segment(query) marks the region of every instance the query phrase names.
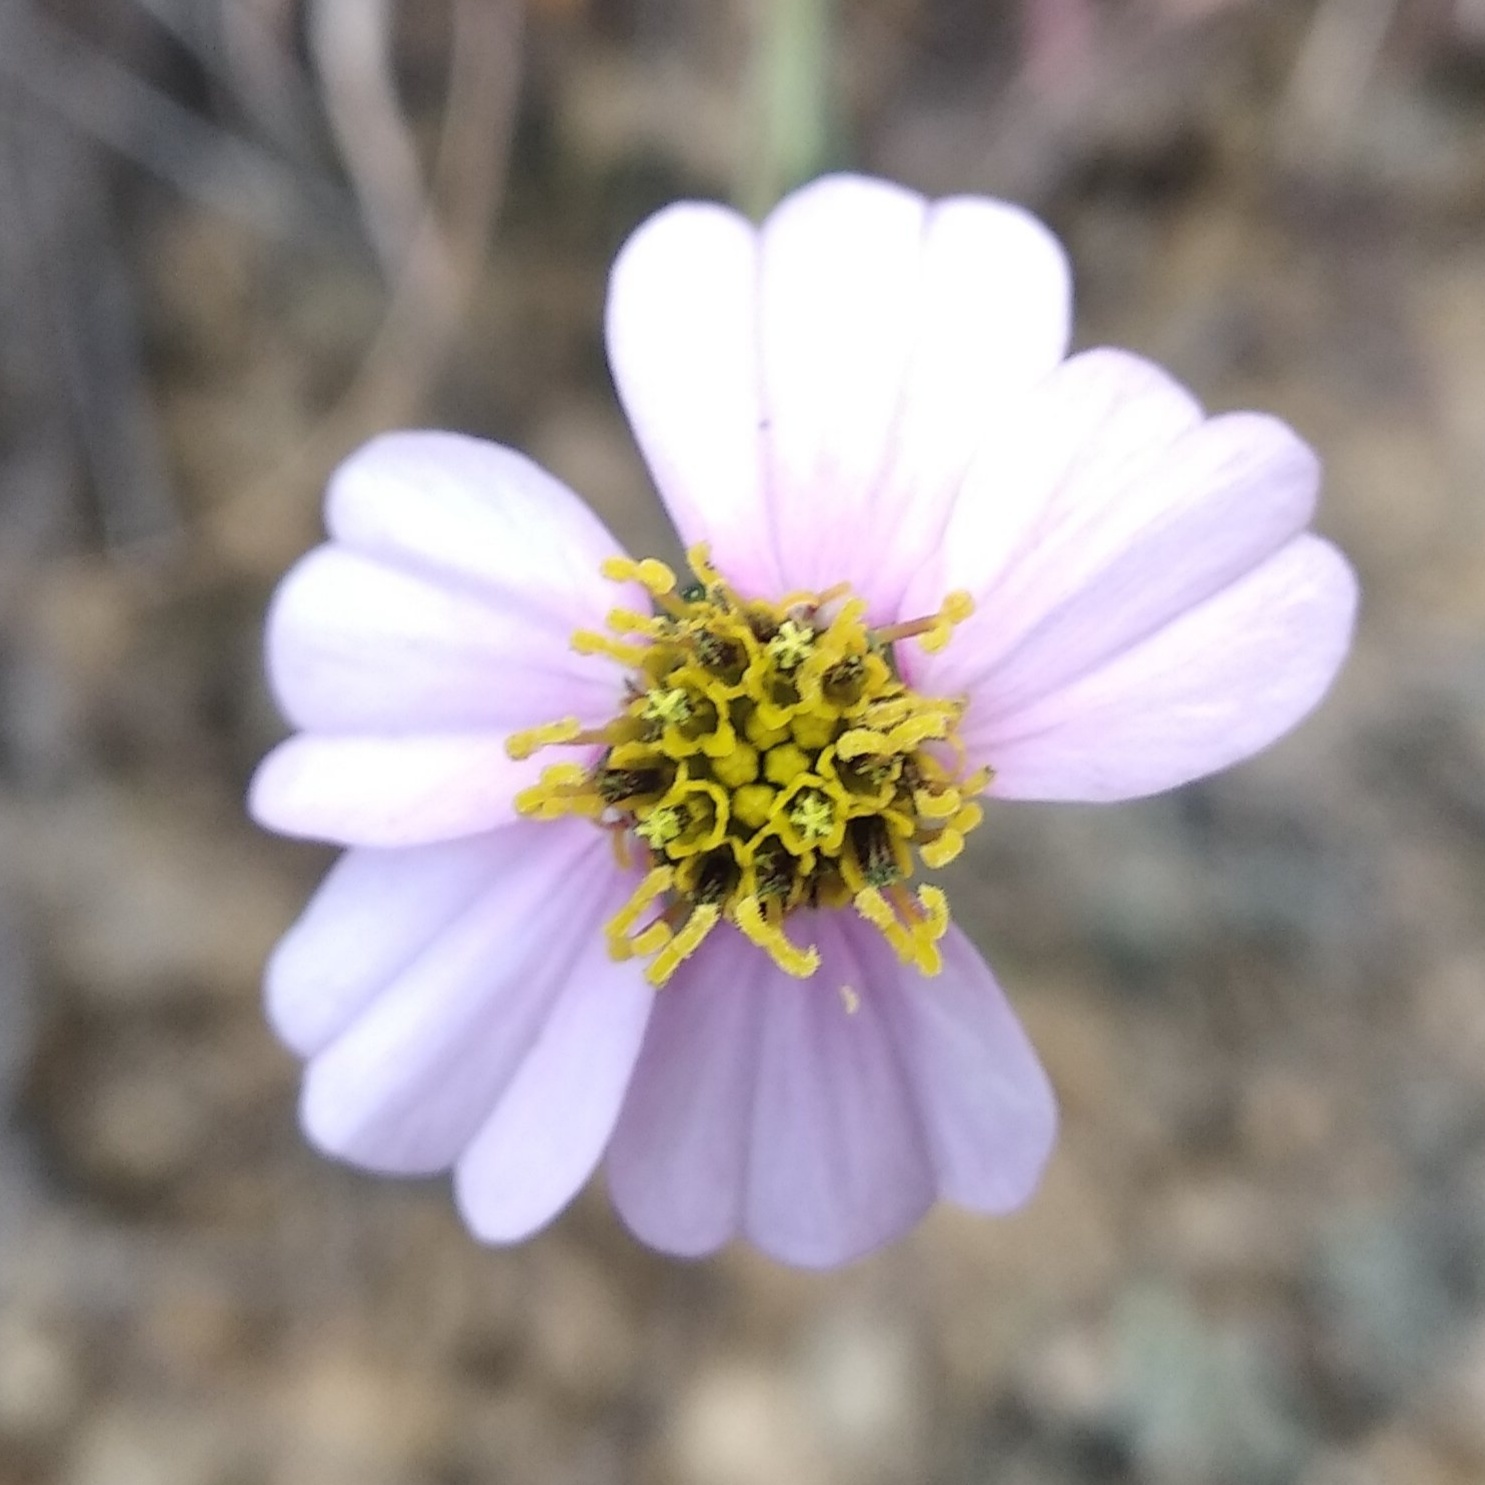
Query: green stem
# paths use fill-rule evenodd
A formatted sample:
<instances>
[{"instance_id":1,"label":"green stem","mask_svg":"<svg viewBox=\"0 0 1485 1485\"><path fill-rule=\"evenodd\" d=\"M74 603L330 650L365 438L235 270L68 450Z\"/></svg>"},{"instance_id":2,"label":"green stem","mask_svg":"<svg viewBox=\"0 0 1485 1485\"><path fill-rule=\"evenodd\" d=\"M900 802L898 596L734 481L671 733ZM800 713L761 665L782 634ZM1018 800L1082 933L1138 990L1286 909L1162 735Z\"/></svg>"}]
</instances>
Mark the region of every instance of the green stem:
<instances>
[{"instance_id":1,"label":"green stem","mask_svg":"<svg viewBox=\"0 0 1485 1485\"><path fill-rule=\"evenodd\" d=\"M818 174L831 164L835 131L834 83L834 0L757 0L758 14L752 62L753 127L751 145L739 185L740 206L759 219L789 190Z\"/></svg>"}]
</instances>

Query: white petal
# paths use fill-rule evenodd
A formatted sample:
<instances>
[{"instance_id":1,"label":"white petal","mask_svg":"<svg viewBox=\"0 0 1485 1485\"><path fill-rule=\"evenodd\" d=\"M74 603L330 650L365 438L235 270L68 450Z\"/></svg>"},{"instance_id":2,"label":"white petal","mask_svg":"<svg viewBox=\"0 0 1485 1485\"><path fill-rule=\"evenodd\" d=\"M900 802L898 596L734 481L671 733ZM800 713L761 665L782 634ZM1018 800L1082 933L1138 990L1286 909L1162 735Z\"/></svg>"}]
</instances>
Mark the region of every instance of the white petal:
<instances>
[{"instance_id":1,"label":"white petal","mask_svg":"<svg viewBox=\"0 0 1485 1485\"><path fill-rule=\"evenodd\" d=\"M575 965L602 940L602 922L621 904L631 885L614 867L606 839L578 821L517 826L501 874L307 1066L301 1113L306 1133L327 1152L372 1169L401 1173L429 1173L448 1167L476 1134L530 1053Z\"/></svg>"}]
</instances>

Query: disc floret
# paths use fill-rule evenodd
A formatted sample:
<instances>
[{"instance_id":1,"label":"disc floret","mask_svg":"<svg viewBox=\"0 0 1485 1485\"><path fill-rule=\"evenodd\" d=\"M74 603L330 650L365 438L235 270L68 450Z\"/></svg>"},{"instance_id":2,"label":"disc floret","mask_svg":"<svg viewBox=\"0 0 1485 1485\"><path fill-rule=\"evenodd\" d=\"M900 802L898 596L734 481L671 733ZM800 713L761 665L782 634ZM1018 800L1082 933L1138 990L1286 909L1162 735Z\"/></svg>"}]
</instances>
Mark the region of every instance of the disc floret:
<instances>
[{"instance_id":1,"label":"disc floret","mask_svg":"<svg viewBox=\"0 0 1485 1485\"><path fill-rule=\"evenodd\" d=\"M796 593L776 602L740 597L696 547L687 556L698 581L678 591L674 574L663 563L615 558L604 564L605 577L644 585L655 604L651 616L616 608L607 617L608 632L578 631L572 642L579 652L607 655L628 672L628 698L612 722L595 730L568 718L510 737L507 750L517 759L556 744L599 750L588 764L553 764L516 801L519 812L535 818L585 815L611 831L622 863L636 856L649 870L606 930L614 958L646 957L649 982L661 986L720 921L730 922L789 974L807 978L820 966L818 950L793 944L783 925L796 908L852 908L881 932L902 961L932 975L942 966L937 944L949 924L946 897L934 886L908 887L918 861L936 868L955 858L983 813L973 799L988 784L989 770L966 773L955 734L965 703L919 695L903 682L894 663L893 642L913 635L928 649L940 648L972 608L967 594L951 594L936 615L887 628L868 627L865 604L844 585L821 594Z\"/></svg>"}]
</instances>

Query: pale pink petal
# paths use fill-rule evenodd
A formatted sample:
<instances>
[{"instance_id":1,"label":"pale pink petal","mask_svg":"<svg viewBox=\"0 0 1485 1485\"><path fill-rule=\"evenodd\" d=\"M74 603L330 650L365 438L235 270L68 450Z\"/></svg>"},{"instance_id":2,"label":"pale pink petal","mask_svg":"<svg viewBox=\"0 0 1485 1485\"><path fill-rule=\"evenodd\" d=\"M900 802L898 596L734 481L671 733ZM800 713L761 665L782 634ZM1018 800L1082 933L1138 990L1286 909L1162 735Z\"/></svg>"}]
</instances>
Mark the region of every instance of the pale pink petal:
<instances>
[{"instance_id":1,"label":"pale pink petal","mask_svg":"<svg viewBox=\"0 0 1485 1485\"><path fill-rule=\"evenodd\" d=\"M472 1140L530 1055L571 977L602 944L602 921L620 906L631 884L615 869L607 840L582 822L526 823L501 834L501 867L485 889L387 984L307 1068L301 1112L306 1132L322 1149L357 1164L385 1172L420 1173L446 1169Z\"/></svg>"},{"instance_id":2,"label":"pale pink petal","mask_svg":"<svg viewBox=\"0 0 1485 1485\"><path fill-rule=\"evenodd\" d=\"M718 927L657 998L609 1153L607 1168L613 1200L625 1222L646 1244L677 1255L696 1256L715 1250L741 1229L751 1140L750 1127L765 984L777 973L764 954L747 944L731 926Z\"/></svg>"},{"instance_id":3,"label":"pale pink petal","mask_svg":"<svg viewBox=\"0 0 1485 1485\"><path fill-rule=\"evenodd\" d=\"M456 1194L463 1217L478 1237L491 1242L514 1242L532 1234L566 1206L596 1168L617 1119L655 997L632 963L614 964L601 934L595 932L585 945L546 1024L488 1120L459 1159L455 1171Z\"/></svg>"},{"instance_id":4,"label":"pale pink petal","mask_svg":"<svg viewBox=\"0 0 1485 1485\"><path fill-rule=\"evenodd\" d=\"M998 402L1032 384L1060 360L1067 340L1071 288L1065 255L1047 229L1018 207L960 197L931 205L915 194L883 181L835 175L786 197L757 233L741 216L718 207L687 204L667 209L642 227L621 252L610 283L608 349L618 389L666 503L687 543L708 539L715 559L746 591L765 593L851 581L870 599L876 618L894 618L908 577L935 546L963 475Z\"/></svg>"},{"instance_id":5,"label":"pale pink petal","mask_svg":"<svg viewBox=\"0 0 1485 1485\"><path fill-rule=\"evenodd\" d=\"M728 929L719 930L659 995L607 1164L614 1198L623 1218L643 1240L665 1251L698 1255L740 1234L782 1261L814 1267L842 1263L902 1234L940 1193L981 1209L1002 1210L1023 1201L1047 1157L1056 1114L1045 1077L988 971L956 929L946 939L946 972L928 980L898 963L874 931L845 913L802 913L789 920L795 941L819 945L823 967L809 982L790 979Z\"/></svg>"},{"instance_id":6,"label":"pale pink petal","mask_svg":"<svg viewBox=\"0 0 1485 1485\"><path fill-rule=\"evenodd\" d=\"M997 771L990 792L1008 798L1104 801L1138 797L1169 789L1244 759L1281 736L1313 708L1328 689L1349 647L1357 596L1354 574L1337 551L1318 537L1298 536L1253 572L1056 692L1008 715L987 710L982 724L972 703L963 736L972 755L989 761Z\"/></svg>"},{"instance_id":7,"label":"pale pink petal","mask_svg":"<svg viewBox=\"0 0 1485 1485\"><path fill-rule=\"evenodd\" d=\"M757 312L757 232L741 215L717 206L688 203L669 207L647 221L625 244L611 272L606 324L609 359L617 390L658 488L685 545L709 542L714 557L743 591L763 597L783 590L768 515L760 429L762 421Z\"/></svg>"},{"instance_id":8,"label":"pale pink petal","mask_svg":"<svg viewBox=\"0 0 1485 1485\"><path fill-rule=\"evenodd\" d=\"M1050 612L1123 551L1145 524L1161 515L1146 487L1180 437L1201 426L1201 408L1189 394L1155 365L1120 351L1103 350L1083 353L1058 367L1025 395L1010 398L995 410L933 560L924 564L906 594L908 614L934 613L949 591L967 590L977 609L944 652L931 658L907 651L914 682L950 695L967 693ZM1155 493L1168 502L1172 493L1168 482Z\"/></svg>"},{"instance_id":9,"label":"pale pink petal","mask_svg":"<svg viewBox=\"0 0 1485 1485\"><path fill-rule=\"evenodd\" d=\"M600 626L610 606L641 607L645 596L633 585L610 585L598 566L620 549L594 516L562 485L510 449L449 433L398 433L377 438L347 460L331 480L326 517L335 542L309 555L286 579L274 604L269 631L269 676L290 720L312 730L283 744L264 761L253 782L250 805L259 822L282 833L356 846L396 847L476 834L514 820L514 795L537 777L546 758L514 763L504 751L507 733L569 716L601 724L621 698L621 678L615 667L570 652L572 630Z\"/></svg>"},{"instance_id":10,"label":"pale pink petal","mask_svg":"<svg viewBox=\"0 0 1485 1485\"><path fill-rule=\"evenodd\" d=\"M1149 634L1258 565L1306 526L1313 513L1320 472L1314 454L1284 424L1259 414L1236 413L1193 425L1173 438L1150 439L1150 456L1117 478L1090 478L1076 465L1050 496L1034 545L970 589L978 607L944 654L913 666L925 686L974 695L979 720L1023 707ZM956 511L946 546L960 575L969 567L962 527L971 518Z\"/></svg>"},{"instance_id":11,"label":"pale pink petal","mask_svg":"<svg viewBox=\"0 0 1485 1485\"><path fill-rule=\"evenodd\" d=\"M1306 527L1314 511L1320 469L1314 454L1284 424L1260 414L1239 413L1213 419L1179 438L1141 486L1141 495L1146 517L1137 527L1105 519L1084 528L1078 539L1086 562L1067 579L1069 589L1059 598L1047 593L1042 617L1014 650L980 672L971 684L983 717L1019 710L1142 639L1260 565ZM993 621L994 597L986 606Z\"/></svg>"},{"instance_id":12,"label":"pale pink petal","mask_svg":"<svg viewBox=\"0 0 1485 1485\"><path fill-rule=\"evenodd\" d=\"M431 430L381 434L348 458L332 477L326 497L326 521L332 540L411 573L470 586L495 610L560 629L597 624L614 603L636 606L638 590L616 588L598 575L599 564L623 550L590 509L560 482L515 450L462 435Z\"/></svg>"},{"instance_id":13,"label":"pale pink petal","mask_svg":"<svg viewBox=\"0 0 1485 1485\"><path fill-rule=\"evenodd\" d=\"M286 835L352 846L392 847L421 844L481 833L516 821L515 794L535 782L549 756L542 753L518 763L507 755L502 732L411 734L298 734L278 746L261 762L250 787L249 809L259 824Z\"/></svg>"},{"instance_id":14,"label":"pale pink petal","mask_svg":"<svg viewBox=\"0 0 1485 1485\"><path fill-rule=\"evenodd\" d=\"M945 966L939 977L923 979L900 973L893 983L888 962L879 977L892 987L881 997L882 1009L911 1080L942 1198L981 1212L1002 1213L1022 1205L1032 1194L1052 1149L1057 1129L1056 1098L1035 1052L997 982L967 937L952 926L941 945ZM886 948L867 945L862 953L881 960Z\"/></svg>"},{"instance_id":15,"label":"pale pink petal","mask_svg":"<svg viewBox=\"0 0 1485 1485\"><path fill-rule=\"evenodd\" d=\"M743 1233L762 1250L790 1264L820 1268L846 1262L902 1235L924 1215L936 1197L936 1181L915 1092L885 1016L885 1001L919 978L876 950L873 929L837 911L790 920L800 942L814 941L821 950L822 969L806 984L777 972L765 986L752 1112L752 1143Z\"/></svg>"},{"instance_id":16,"label":"pale pink petal","mask_svg":"<svg viewBox=\"0 0 1485 1485\"><path fill-rule=\"evenodd\" d=\"M1065 354L1070 327L1071 289L1069 264L1059 242L1034 216L1010 204L978 198L950 198L930 206L922 244L921 297L908 374L882 477L875 482L856 525L876 538L874 586L885 609L901 617L903 594L915 572L938 550L949 515L973 456L996 427L994 411L1039 381Z\"/></svg>"},{"instance_id":17,"label":"pale pink petal","mask_svg":"<svg viewBox=\"0 0 1485 1485\"><path fill-rule=\"evenodd\" d=\"M349 1025L350 1021L492 882L507 862L512 842L498 832L457 841L397 850L352 850L337 861L268 961L265 986L269 1018L279 1037L301 1056L312 1056Z\"/></svg>"},{"instance_id":18,"label":"pale pink petal","mask_svg":"<svg viewBox=\"0 0 1485 1485\"><path fill-rule=\"evenodd\" d=\"M283 579L271 607L267 630L268 670L280 708L295 727L331 732L510 732L573 714L594 725L612 717L622 703L623 673L611 660L576 654L570 642L574 628L602 626L603 604L617 601L620 590L595 580L592 607L560 617L529 611L518 594L499 595L489 587L399 567L343 546L327 544L310 553Z\"/></svg>"},{"instance_id":19,"label":"pale pink petal","mask_svg":"<svg viewBox=\"0 0 1485 1485\"><path fill-rule=\"evenodd\" d=\"M841 175L820 181L787 197L766 219L761 234L759 326L768 487L784 587L822 590L848 579L884 614L891 596L877 587L877 565L887 532L878 526L869 542L862 539L871 496L885 475L906 385L924 294L921 271L927 204L921 196L885 182Z\"/></svg>"}]
</instances>

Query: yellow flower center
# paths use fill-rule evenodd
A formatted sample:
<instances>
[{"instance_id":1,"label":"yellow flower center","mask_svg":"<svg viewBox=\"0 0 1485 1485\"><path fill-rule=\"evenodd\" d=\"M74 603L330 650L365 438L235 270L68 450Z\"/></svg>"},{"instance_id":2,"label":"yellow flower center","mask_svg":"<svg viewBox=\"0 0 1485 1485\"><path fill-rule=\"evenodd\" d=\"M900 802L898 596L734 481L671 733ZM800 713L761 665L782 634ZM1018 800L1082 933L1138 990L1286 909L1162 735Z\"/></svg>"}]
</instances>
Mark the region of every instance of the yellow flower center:
<instances>
[{"instance_id":1,"label":"yellow flower center","mask_svg":"<svg viewBox=\"0 0 1485 1485\"><path fill-rule=\"evenodd\" d=\"M656 612L612 611L608 633L577 631L575 649L612 658L628 672L628 700L611 723L595 731L570 718L512 736L506 746L515 759L560 744L603 749L594 762L552 765L515 802L520 813L542 819L584 815L612 832L620 864L631 866L637 850L648 870L628 902L606 927L613 957L648 956L648 981L662 986L719 921L729 921L792 976L809 977L819 967L819 951L790 941L783 922L798 907L851 907L880 931L902 961L932 975L942 967L937 943L949 924L945 894L931 885L908 889L918 859L933 869L953 860L983 813L972 798L989 784L989 769L966 774L956 731L965 703L919 695L903 683L894 664L893 642L914 635L927 650L941 648L972 608L967 594L952 593L935 616L873 631L865 622L866 605L844 585L821 594L795 593L775 602L741 598L697 547L687 557L699 581L678 591L674 574L661 562L611 558L602 569L615 582L637 581L651 593Z\"/></svg>"}]
</instances>

